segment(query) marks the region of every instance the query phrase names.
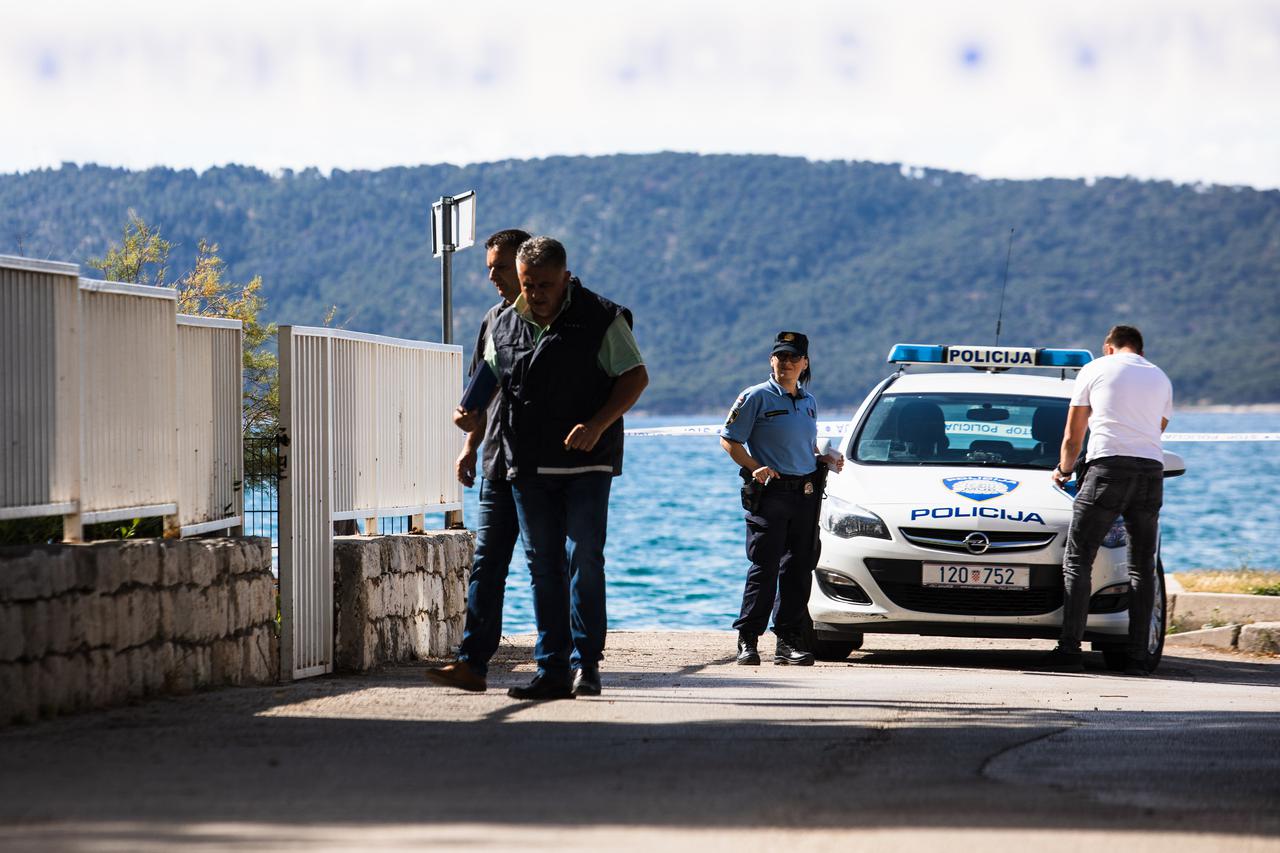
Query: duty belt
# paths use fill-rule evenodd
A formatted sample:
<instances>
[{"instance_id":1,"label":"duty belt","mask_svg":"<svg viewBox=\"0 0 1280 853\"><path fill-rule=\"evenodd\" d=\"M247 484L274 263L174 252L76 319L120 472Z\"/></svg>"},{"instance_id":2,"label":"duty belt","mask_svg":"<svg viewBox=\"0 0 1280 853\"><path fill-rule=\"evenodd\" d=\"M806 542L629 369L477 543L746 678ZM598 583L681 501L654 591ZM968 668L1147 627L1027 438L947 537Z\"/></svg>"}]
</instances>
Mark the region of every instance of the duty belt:
<instances>
[{"instance_id":1,"label":"duty belt","mask_svg":"<svg viewBox=\"0 0 1280 853\"><path fill-rule=\"evenodd\" d=\"M812 494L816 480L817 471L807 475L780 475L770 480L767 485L767 489L784 491L797 490L803 490L805 494Z\"/></svg>"}]
</instances>

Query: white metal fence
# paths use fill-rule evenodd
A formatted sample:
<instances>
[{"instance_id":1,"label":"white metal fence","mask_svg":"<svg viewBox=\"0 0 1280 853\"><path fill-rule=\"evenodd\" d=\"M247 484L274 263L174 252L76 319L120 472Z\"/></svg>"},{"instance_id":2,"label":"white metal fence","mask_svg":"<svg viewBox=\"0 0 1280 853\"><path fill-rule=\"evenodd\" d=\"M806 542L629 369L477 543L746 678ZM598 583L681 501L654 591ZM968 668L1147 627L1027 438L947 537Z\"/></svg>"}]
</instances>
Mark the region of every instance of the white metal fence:
<instances>
[{"instance_id":1,"label":"white metal fence","mask_svg":"<svg viewBox=\"0 0 1280 853\"><path fill-rule=\"evenodd\" d=\"M75 514L80 490L80 418L78 266L0 256L0 505L0 519Z\"/></svg>"},{"instance_id":2,"label":"white metal fence","mask_svg":"<svg viewBox=\"0 0 1280 853\"><path fill-rule=\"evenodd\" d=\"M65 539L80 540L82 524L163 515L167 536L239 527L242 460L240 416L241 360L241 322L176 315L176 294L172 289L79 279L76 266L0 256L0 499L0 519L63 515Z\"/></svg>"},{"instance_id":3,"label":"white metal fence","mask_svg":"<svg viewBox=\"0 0 1280 853\"><path fill-rule=\"evenodd\" d=\"M242 321L177 314L179 507L183 535L193 535L240 524L243 516L242 345Z\"/></svg>"},{"instance_id":4,"label":"white metal fence","mask_svg":"<svg viewBox=\"0 0 1280 853\"><path fill-rule=\"evenodd\" d=\"M462 502L461 487L453 476L453 464L462 447L463 435L452 425L451 414L462 392L462 347L318 328L282 326L279 335L283 474L280 484L280 578L282 629L282 672L300 678L332 671L333 643L333 521L365 518L367 534L376 532L378 517L396 515L421 516L426 513L459 510Z\"/></svg>"}]
</instances>

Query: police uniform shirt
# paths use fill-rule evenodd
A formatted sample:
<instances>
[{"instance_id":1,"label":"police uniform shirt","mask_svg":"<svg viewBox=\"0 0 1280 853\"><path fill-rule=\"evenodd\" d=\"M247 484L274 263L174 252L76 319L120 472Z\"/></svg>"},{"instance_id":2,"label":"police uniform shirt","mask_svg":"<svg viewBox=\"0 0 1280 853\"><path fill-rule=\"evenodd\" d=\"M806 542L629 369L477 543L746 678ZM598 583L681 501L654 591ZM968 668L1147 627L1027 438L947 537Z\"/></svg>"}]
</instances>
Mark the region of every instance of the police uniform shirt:
<instances>
[{"instance_id":1,"label":"police uniform shirt","mask_svg":"<svg viewBox=\"0 0 1280 853\"><path fill-rule=\"evenodd\" d=\"M791 396L771 378L765 382L746 388L736 401L720 433L722 438L746 445L749 454L762 464L784 475L797 476L810 474L817 468L814 454L817 432L816 399L800 385L795 396Z\"/></svg>"}]
</instances>

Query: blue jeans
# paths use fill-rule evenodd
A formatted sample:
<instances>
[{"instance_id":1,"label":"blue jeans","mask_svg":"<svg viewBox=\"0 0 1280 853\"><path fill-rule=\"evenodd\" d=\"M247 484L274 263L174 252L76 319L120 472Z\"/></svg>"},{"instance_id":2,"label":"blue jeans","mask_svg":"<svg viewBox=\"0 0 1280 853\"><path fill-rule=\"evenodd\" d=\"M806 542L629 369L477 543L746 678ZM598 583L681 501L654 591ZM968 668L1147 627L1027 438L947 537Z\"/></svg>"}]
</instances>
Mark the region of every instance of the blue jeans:
<instances>
[{"instance_id":1,"label":"blue jeans","mask_svg":"<svg viewBox=\"0 0 1280 853\"><path fill-rule=\"evenodd\" d=\"M500 641L505 587L514 546L519 533L519 525L510 485L506 480L494 481L482 478L480 485L476 548L468 588L465 628L458 658L467 662L473 670L483 675L487 673L489 661L497 650Z\"/></svg>"},{"instance_id":2,"label":"blue jeans","mask_svg":"<svg viewBox=\"0 0 1280 853\"><path fill-rule=\"evenodd\" d=\"M605 471L565 476L542 475L517 479L511 486L531 576L538 637L534 654L540 672L557 681L568 681L571 665L597 665L603 654L607 625L604 572L608 501L613 476Z\"/></svg>"}]
</instances>

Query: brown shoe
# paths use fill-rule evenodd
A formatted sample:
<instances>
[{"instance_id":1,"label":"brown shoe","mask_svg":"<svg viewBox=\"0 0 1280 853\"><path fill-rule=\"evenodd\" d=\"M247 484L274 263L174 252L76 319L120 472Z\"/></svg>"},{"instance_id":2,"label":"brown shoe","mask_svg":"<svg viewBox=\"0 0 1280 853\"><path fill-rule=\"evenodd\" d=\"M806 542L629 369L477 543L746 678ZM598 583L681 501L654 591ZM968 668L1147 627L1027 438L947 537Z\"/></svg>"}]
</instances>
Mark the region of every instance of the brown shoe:
<instances>
[{"instance_id":1,"label":"brown shoe","mask_svg":"<svg viewBox=\"0 0 1280 853\"><path fill-rule=\"evenodd\" d=\"M456 661L443 666L428 668L425 672L426 678L442 685L474 692L484 692L487 686L485 677L475 672L473 668L465 661Z\"/></svg>"}]
</instances>

